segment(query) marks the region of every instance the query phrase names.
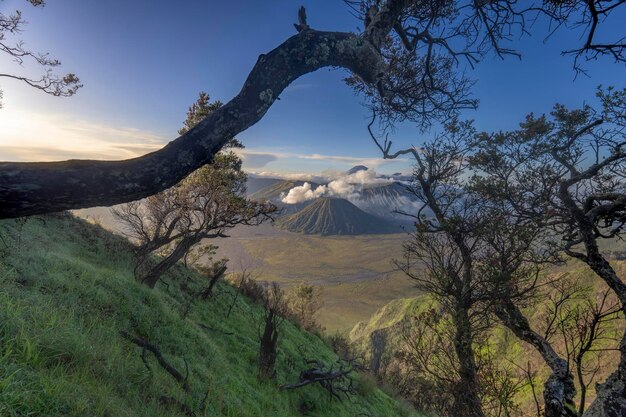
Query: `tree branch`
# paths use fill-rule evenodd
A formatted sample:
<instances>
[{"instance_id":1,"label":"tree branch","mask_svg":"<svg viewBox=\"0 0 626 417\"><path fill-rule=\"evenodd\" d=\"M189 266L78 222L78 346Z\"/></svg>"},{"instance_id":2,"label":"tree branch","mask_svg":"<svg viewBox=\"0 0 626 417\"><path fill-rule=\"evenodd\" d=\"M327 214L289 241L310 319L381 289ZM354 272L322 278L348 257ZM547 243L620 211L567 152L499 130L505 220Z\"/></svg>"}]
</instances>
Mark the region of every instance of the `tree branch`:
<instances>
[{"instance_id":1,"label":"tree branch","mask_svg":"<svg viewBox=\"0 0 626 417\"><path fill-rule=\"evenodd\" d=\"M317 31L308 29L290 38L268 54L260 56L238 95L225 105L213 112L195 127L158 151L136 158L120 161L73 160L58 162L20 163L12 162L0 162L0 218L9 218L96 206L109 206L146 197L169 188L198 168L212 161L213 157L232 137L258 122L284 89L300 76L328 66L346 68L369 84L375 84L383 71L383 63L379 51L363 37L350 33Z\"/></svg>"},{"instance_id":2,"label":"tree branch","mask_svg":"<svg viewBox=\"0 0 626 417\"><path fill-rule=\"evenodd\" d=\"M125 331L120 331L121 336L127 340L135 344L143 349L142 354L142 359L147 366L148 366L145 360L145 350L148 350L153 353L161 367L167 371L174 379L181 384L185 392L189 392L190 388L188 382L188 370L187 372L187 376L183 377L181 373L168 362L164 358L157 346L147 342L145 338L138 338ZM185 360L186 369L187 368L187 364Z\"/></svg>"}]
</instances>

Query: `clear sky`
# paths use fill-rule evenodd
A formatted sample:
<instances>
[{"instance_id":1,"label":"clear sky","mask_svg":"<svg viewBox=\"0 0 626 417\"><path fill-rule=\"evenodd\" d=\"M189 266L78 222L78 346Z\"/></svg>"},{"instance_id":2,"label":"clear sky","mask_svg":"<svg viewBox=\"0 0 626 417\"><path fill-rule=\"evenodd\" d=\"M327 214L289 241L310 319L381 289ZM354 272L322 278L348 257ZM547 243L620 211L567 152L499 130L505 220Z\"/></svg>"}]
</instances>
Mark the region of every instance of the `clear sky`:
<instances>
[{"instance_id":1,"label":"clear sky","mask_svg":"<svg viewBox=\"0 0 626 417\"><path fill-rule=\"evenodd\" d=\"M54 160L72 158L121 159L151 151L174 138L185 117L186 110L201 89L225 102L236 94L259 55L270 50L296 32L293 27L300 4L306 6L310 26L322 30L356 30L360 25L341 0L238 0L234 1L84 0L49 0L43 9L35 9L23 0L0 0L0 10L6 14L16 9L22 10L28 25L20 36L31 49L49 52L63 62L61 71L77 73L84 85L75 97L67 98L50 97L17 82L0 78L0 86L4 91L4 108L0 110L0 160ZM361 163L387 173L408 170L408 162L383 162L367 133L368 112L341 79L347 74L340 70L323 70L303 77L290 86L259 123L238 136L246 146L245 168L252 171L317 173L329 169L343 169ZM527 112L546 113L556 101L572 106L593 101L597 84L625 87L626 68L607 59L585 64L590 76L575 78L571 57L562 57L560 51L578 46L582 41L580 32L563 30L544 43L545 29L537 25L532 36L515 43L523 55L522 60L489 56L469 75L477 80L474 93L481 103L478 111L465 113L466 117L475 119L478 128L486 130L513 129ZM406 124L397 130L394 141L397 145L418 144L428 135ZM19 66L0 55L1 71L29 73L38 69L32 65ZM626 16L622 13L603 26L601 36L618 32Z\"/></svg>"}]
</instances>

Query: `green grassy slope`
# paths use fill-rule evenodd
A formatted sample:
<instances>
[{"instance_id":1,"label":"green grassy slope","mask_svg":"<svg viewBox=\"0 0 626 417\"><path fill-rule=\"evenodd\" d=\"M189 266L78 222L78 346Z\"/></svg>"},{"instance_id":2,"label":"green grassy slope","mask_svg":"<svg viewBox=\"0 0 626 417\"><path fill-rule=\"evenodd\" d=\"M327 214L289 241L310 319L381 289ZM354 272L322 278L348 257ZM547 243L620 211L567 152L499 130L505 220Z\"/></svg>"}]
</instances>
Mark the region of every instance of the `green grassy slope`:
<instances>
[{"instance_id":1,"label":"green grassy slope","mask_svg":"<svg viewBox=\"0 0 626 417\"><path fill-rule=\"evenodd\" d=\"M215 296L207 301L182 296L181 286L193 286L200 278L182 267L166 279L170 286L160 285L153 291L134 281L132 275L131 248L125 240L69 215L30 218L24 225L12 220L0 222L0 398L0 416L184 416L178 406L159 404L160 396L172 397L184 403L199 416L353 416L357 415L382 416L410 415L408 411L380 390L362 384L359 395L343 401L330 401L326 392L319 386L310 386L294 391L279 391L278 384L296 381L300 370L304 368L303 357L333 362L336 356L317 336L301 331L289 322L285 323L280 340L276 383L259 384L256 379L258 343L257 331L261 316L260 307L241 296L229 317L225 315L236 291L227 284L220 285ZM119 336L121 330L143 337L159 347L165 359L184 374L187 362L190 393L186 393L176 381L160 367L152 354L144 356L150 369L142 363L142 349ZM199 410L206 395L206 410Z\"/></svg>"}]
</instances>

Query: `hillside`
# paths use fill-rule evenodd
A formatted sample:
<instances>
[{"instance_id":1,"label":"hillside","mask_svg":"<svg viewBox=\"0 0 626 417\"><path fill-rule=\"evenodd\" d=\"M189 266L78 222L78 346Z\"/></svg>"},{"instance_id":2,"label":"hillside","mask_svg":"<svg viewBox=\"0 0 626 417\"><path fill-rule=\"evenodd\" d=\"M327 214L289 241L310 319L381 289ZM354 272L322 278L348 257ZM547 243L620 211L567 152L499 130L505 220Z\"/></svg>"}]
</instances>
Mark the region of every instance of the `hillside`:
<instances>
[{"instance_id":1,"label":"hillside","mask_svg":"<svg viewBox=\"0 0 626 417\"><path fill-rule=\"evenodd\" d=\"M235 296L235 288L221 283L214 297L206 301L190 297L191 290L201 284L201 278L181 266L152 291L132 278L131 247L127 241L96 226L66 214L18 220L0 221L0 382L0 416L184 416L174 399L182 402L199 416L351 416L355 415L400 416L408 413L387 395L358 381L360 394L342 402L329 400L327 392L317 385L290 391L279 391L277 384L297 381L299 371L305 367L303 357L332 362L337 358L318 336L304 332L288 322L284 325L279 343L276 384L257 382L258 326L262 313L259 306L241 295L228 317L227 312ZM164 359L188 378L188 393L159 365L152 354L141 349L120 336L120 331L125 331L158 347Z\"/></svg>"},{"instance_id":2,"label":"hillside","mask_svg":"<svg viewBox=\"0 0 626 417\"><path fill-rule=\"evenodd\" d=\"M401 231L400 227L363 211L345 199L324 197L316 200L298 212L277 221L278 227L294 232L309 234L332 235L350 235L371 234L392 233Z\"/></svg>"},{"instance_id":3,"label":"hillside","mask_svg":"<svg viewBox=\"0 0 626 417\"><path fill-rule=\"evenodd\" d=\"M264 177L256 176L248 173L246 184L246 191L247 195L252 195L257 192L267 187L273 186L277 183L283 181L278 178Z\"/></svg>"}]
</instances>

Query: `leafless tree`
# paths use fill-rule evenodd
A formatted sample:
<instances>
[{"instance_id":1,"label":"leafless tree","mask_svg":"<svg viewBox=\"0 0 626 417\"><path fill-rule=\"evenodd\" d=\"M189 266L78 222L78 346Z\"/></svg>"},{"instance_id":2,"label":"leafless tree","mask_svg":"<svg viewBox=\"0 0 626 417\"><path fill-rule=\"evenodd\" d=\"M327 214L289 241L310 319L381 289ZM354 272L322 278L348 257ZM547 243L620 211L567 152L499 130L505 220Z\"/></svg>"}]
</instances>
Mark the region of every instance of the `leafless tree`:
<instances>
[{"instance_id":1,"label":"leafless tree","mask_svg":"<svg viewBox=\"0 0 626 417\"><path fill-rule=\"evenodd\" d=\"M568 366L576 376L576 381L579 389L578 406L578 415L582 416L585 410L588 389L591 385L596 383L599 372L609 366L607 351L615 350L619 336L618 328L611 324L621 320L620 314L621 308L613 293L609 290L602 291L597 295L590 287L582 285L571 279L565 279L556 282L545 306L545 337L561 347L563 357L567 359Z\"/></svg>"},{"instance_id":2,"label":"leafless tree","mask_svg":"<svg viewBox=\"0 0 626 417\"><path fill-rule=\"evenodd\" d=\"M432 304L419 313L406 317L402 324L399 344L385 370L384 380L392 385L420 411L443 416L454 415L454 392L459 380L458 368L458 362L454 353L453 333L449 330L453 329L449 322L449 316Z\"/></svg>"},{"instance_id":3,"label":"leafless tree","mask_svg":"<svg viewBox=\"0 0 626 417\"><path fill-rule=\"evenodd\" d=\"M415 231L411 239L404 244L404 257L395 264L414 281L419 289L436 298L448 316L454 334L452 338L457 367L458 380L453 391L455 412L474 417L485 416L481 400L476 348L489 325L489 313L485 290L484 278L480 271L481 259L484 243L481 239L481 231L491 227L491 219L484 214L488 207L483 199L469 193L464 183L468 170L468 156L471 149L466 146L475 133L471 124L454 121L446 126L445 132L419 148L406 151L414 156L415 163L413 192L418 200L424 204L416 214L406 213L415 221Z\"/></svg>"},{"instance_id":4,"label":"leafless tree","mask_svg":"<svg viewBox=\"0 0 626 417\"><path fill-rule=\"evenodd\" d=\"M602 18L622 5L622 1L607 2L574 0L568 2L552 1L522 2L515 0L480 1L363 0L347 2L365 25L361 33L325 32L315 30L310 26L303 8L298 15L297 34L266 54L261 54L238 95L192 129L157 152L127 161L72 161L45 163L0 163L0 217L13 217L100 205L108 206L144 198L169 188L198 168L210 162L214 154L235 135L259 121L286 87L300 76L324 67L340 67L350 71L349 83L364 94L386 124L408 119L427 127L432 119L441 119L460 109L476 107L476 100L470 96L471 81L464 74L485 52L492 51L501 56L517 54L509 44L517 35L529 32L532 19L544 19L558 26L581 23L580 15L593 17L581 20L595 40ZM581 53L609 50L592 40L581 48ZM621 42L613 42L611 50L621 58Z\"/></svg>"},{"instance_id":5,"label":"leafless tree","mask_svg":"<svg viewBox=\"0 0 626 417\"><path fill-rule=\"evenodd\" d=\"M460 339L467 338L469 346L473 344L472 332L479 335L490 325L490 316L494 315L518 337L533 346L553 372L544 385L544 400L547 416L566 416L572 408L576 391L573 377L565 359L560 356L548 340L532 327L521 309L535 301L542 285L541 274L544 265L559 261L558 251L546 246L546 222L514 216L514 209L508 200L493 192L499 186L488 181L480 161L490 161L481 154L476 144L477 133L470 123L454 121L447 125L444 132L420 148L411 148L392 152L389 140L382 142L372 133L372 137L386 159L408 154L415 159L415 195L424 205L417 214L406 213L415 220L416 231L412 240L405 245L405 256L412 257L425 267L427 272L410 271L411 260L400 267L417 282L418 287L439 299L453 318L461 309L468 318L467 322L452 320ZM476 380L478 372L474 350L456 351L458 359L474 356L473 364L458 363L460 367L474 368L474 381L464 380L460 386L479 386Z\"/></svg>"},{"instance_id":6,"label":"leafless tree","mask_svg":"<svg viewBox=\"0 0 626 417\"><path fill-rule=\"evenodd\" d=\"M240 169L241 161L233 152L226 154L221 154L212 165L204 167L171 189L142 201L125 204L113 210L114 215L129 228L129 234L139 241L136 273L141 280L151 287L155 286L161 275L179 261L196 245L206 239L213 239L227 236L226 231L238 225L257 225L270 220L275 207L268 203L259 203L245 199L245 173ZM166 249L165 256L154 266L149 266L150 254L162 249Z\"/></svg>"}]
</instances>

